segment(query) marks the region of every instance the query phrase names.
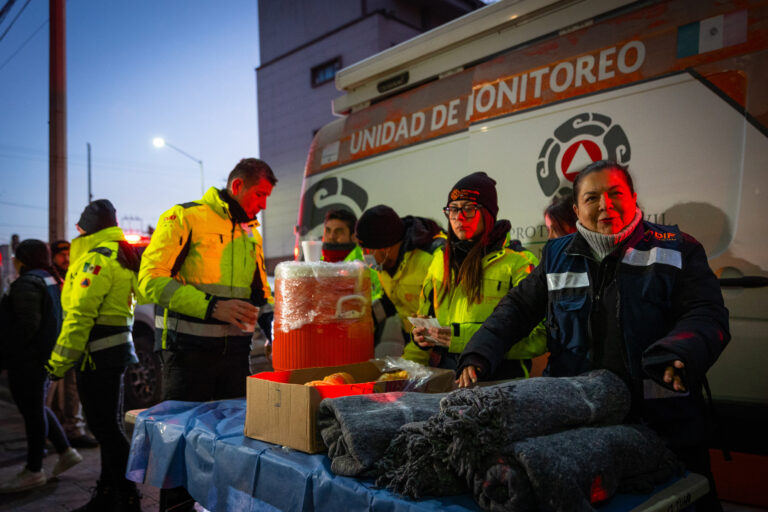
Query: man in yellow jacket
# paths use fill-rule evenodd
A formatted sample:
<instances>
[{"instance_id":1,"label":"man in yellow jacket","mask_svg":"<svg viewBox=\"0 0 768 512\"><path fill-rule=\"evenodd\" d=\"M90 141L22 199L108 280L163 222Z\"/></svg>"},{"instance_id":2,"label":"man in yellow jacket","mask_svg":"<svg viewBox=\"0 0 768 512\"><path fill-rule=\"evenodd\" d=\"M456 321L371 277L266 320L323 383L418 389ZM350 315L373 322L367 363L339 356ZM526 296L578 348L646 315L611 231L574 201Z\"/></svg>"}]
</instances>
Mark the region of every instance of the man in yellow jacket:
<instances>
[{"instance_id":1,"label":"man in yellow jacket","mask_svg":"<svg viewBox=\"0 0 768 512\"><path fill-rule=\"evenodd\" d=\"M138 285L145 298L156 305L156 350L160 350L163 367L162 396L164 400L207 401L245 396L249 365L249 353L256 322L270 339L273 299L267 279L261 237L256 229L259 225L255 215L266 208L267 200L277 180L268 164L256 158L241 159L230 173L225 189L210 188L200 200L174 206L161 215L148 247L143 254ZM161 509L190 510L194 503L183 488L161 490Z\"/></svg>"},{"instance_id":2,"label":"man in yellow jacket","mask_svg":"<svg viewBox=\"0 0 768 512\"><path fill-rule=\"evenodd\" d=\"M430 219L411 216L400 218L392 208L384 205L377 205L365 211L357 223L355 233L358 243L366 253L365 258L369 265L377 271L383 292L383 296L372 304L372 312L377 330L386 319L396 314L400 317L403 339L405 346L403 357L426 365L430 355L410 341L411 325L407 318L417 314L421 289L432 259L433 252L445 244L445 235L437 223Z\"/></svg>"},{"instance_id":3,"label":"man in yellow jacket","mask_svg":"<svg viewBox=\"0 0 768 512\"><path fill-rule=\"evenodd\" d=\"M122 230L117 226L116 211L110 201L102 199L91 202L84 210L77 224L80 236L73 240L70 249L71 263L62 292L62 305L64 317L60 333L47 365L48 373L55 379L62 378L71 367L75 366L78 389L87 424L99 443L101 454L101 474L91 500L78 510L123 510L140 511L140 499L134 483L127 480L125 474L129 451L129 444L122 425L122 379L127 365L138 362L134 349L131 333L139 264L139 257L134 248L125 240Z\"/></svg>"},{"instance_id":4,"label":"man in yellow jacket","mask_svg":"<svg viewBox=\"0 0 768 512\"><path fill-rule=\"evenodd\" d=\"M163 399L203 401L244 396L248 373L248 354L256 322L270 334L272 294L267 280L261 238L257 230L256 213L266 208L267 199L277 181L270 167L258 158L242 159L229 174L226 189L210 188L201 200L174 206L161 215L148 247L143 254L138 286L146 299L157 304L156 327L158 331L156 349L160 350L163 363Z\"/></svg>"}]
</instances>

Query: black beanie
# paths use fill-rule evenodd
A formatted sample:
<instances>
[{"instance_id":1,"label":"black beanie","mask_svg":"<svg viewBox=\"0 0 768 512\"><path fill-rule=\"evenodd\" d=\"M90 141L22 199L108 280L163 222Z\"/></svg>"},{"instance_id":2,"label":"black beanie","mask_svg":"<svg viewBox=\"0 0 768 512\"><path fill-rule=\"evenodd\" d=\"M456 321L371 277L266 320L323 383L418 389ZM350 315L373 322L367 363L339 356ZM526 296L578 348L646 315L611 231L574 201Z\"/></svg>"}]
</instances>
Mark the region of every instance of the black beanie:
<instances>
[{"instance_id":1,"label":"black beanie","mask_svg":"<svg viewBox=\"0 0 768 512\"><path fill-rule=\"evenodd\" d=\"M51 258L48 245L42 241L34 239L28 239L21 242L17 247L14 253L14 257L19 261L28 269L48 269L51 265Z\"/></svg>"},{"instance_id":2,"label":"black beanie","mask_svg":"<svg viewBox=\"0 0 768 512\"><path fill-rule=\"evenodd\" d=\"M495 187L496 181L491 178L484 172L476 172L459 180L452 188L448 196L447 205L452 201L463 200L474 201L486 208L495 220L498 213L498 207L497 192Z\"/></svg>"},{"instance_id":3,"label":"black beanie","mask_svg":"<svg viewBox=\"0 0 768 512\"><path fill-rule=\"evenodd\" d=\"M70 243L65 240L58 240L50 244L51 255L52 257L61 252L65 250L70 250Z\"/></svg>"},{"instance_id":4,"label":"black beanie","mask_svg":"<svg viewBox=\"0 0 768 512\"><path fill-rule=\"evenodd\" d=\"M116 212L114 207L110 201L106 199L100 199L92 202L85 207L77 224L87 234L92 234L109 227L117 226Z\"/></svg>"},{"instance_id":5,"label":"black beanie","mask_svg":"<svg viewBox=\"0 0 768 512\"><path fill-rule=\"evenodd\" d=\"M356 224L355 235L361 247L371 249L379 249L392 246L403 239L405 229L403 221L392 208L384 205L377 205L365 211Z\"/></svg>"}]
</instances>

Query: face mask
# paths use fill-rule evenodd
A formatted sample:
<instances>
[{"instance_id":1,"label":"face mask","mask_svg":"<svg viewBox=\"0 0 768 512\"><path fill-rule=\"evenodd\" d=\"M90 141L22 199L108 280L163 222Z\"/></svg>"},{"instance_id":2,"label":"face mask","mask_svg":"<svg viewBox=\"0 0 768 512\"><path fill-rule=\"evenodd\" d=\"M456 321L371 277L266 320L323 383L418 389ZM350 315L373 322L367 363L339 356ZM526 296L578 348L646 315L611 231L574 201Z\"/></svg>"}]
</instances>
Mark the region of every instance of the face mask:
<instances>
[{"instance_id":1,"label":"face mask","mask_svg":"<svg viewBox=\"0 0 768 512\"><path fill-rule=\"evenodd\" d=\"M384 268L378 263L375 258L372 254L364 254L363 259L364 257L364 263L371 269L375 271L380 271Z\"/></svg>"},{"instance_id":2,"label":"face mask","mask_svg":"<svg viewBox=\"0 0 768 512\"><path fill-rule=\"evenodd\" d=\"M323 260L327 262L336 262L343 261L351 251L355 248L356 244L354 242L346 243L337 243L323 242L322 247Z\"/></svg>"}]
</instances>

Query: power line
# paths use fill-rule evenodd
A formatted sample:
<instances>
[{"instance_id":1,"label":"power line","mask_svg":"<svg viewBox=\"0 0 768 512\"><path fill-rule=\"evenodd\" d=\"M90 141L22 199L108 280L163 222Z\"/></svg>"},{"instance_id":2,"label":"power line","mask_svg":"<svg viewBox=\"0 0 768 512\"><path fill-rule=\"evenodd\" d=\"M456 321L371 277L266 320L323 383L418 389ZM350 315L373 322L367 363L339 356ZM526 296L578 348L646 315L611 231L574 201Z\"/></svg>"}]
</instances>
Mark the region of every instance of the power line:
<instances>
[{"instance_id":1,"label":"power line","mask_svg":"<svg viewBox=\"0 0 768 512\"><path fill-rule=\"evenodd\" d=\"M27 0L25 4L23 5L21 9L17 14L15 18L13 19L8 27L2 35L0 35L0 42L10 30L15 23L18 19L24 10L29 4L32 0Z\"/></svg>"},{"instance_id":2,"label":"power line","mask_svg":"<svg viewBox=\"0 0 768 512\"><path fill-rule=\"evenodd\" d=\"M17 50L12 53L8 59L0 65L0 70L2 70L26 45L50 20L45 20L20 46Z\"/></svg>"},{"instance_id":3,"label":"power line","mask_svg":"<svg viewBox=\"0 0 768 512\"><path fill-rule=\"evenodd\" d=\"M44 211L48 211L48 207L44 207L26 204L21 203L17 203L5 201L0 201L0 205L4 205L8 206L26 208L40 210ZM78 214L82 212L75 210L68 210L68 213Z\"/></svg>"},{"instance_id":4,"label":"power line","mask_svg":"<svg viewBox=\"0 0 768 512\"><path fill-rule=\"evenodd\" d=\"M16 0L8 0L4 6L0 10L0 23L3 23L2 22L14 4Z\"/></svg>"}]
</instances>

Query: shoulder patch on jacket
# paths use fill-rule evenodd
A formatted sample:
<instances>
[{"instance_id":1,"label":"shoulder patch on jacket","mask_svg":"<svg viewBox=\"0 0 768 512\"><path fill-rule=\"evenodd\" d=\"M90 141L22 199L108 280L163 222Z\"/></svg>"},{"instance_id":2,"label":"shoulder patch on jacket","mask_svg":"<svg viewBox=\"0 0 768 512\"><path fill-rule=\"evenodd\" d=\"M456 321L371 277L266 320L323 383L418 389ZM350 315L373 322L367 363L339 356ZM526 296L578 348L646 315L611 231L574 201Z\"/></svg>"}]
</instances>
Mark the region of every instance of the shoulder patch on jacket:
<instances>
[{"instance_id":1,"label":"shoulder patch on jacket","mask_svg":"<svg viewBox=\"0 0 768 512\"><path fill-rule=\"evenodd\" d=\"M182 203L177 205L183 208L189 208L197 206L201 206L202 204L198 202L191 201L191 202Z\"/></svg>"},{"instance_id":2,"label":"shoulder patch on jacket","mask_svg":"<svg viewBox=\"0 0 768 512\"><path fill-rule=\"evenodd\" d=\"M92 249L88 252L93 252L101 254L108 257L111 257L113 251L110 249L106 247L97 247Z\"/></svg>"}]
</instances>

